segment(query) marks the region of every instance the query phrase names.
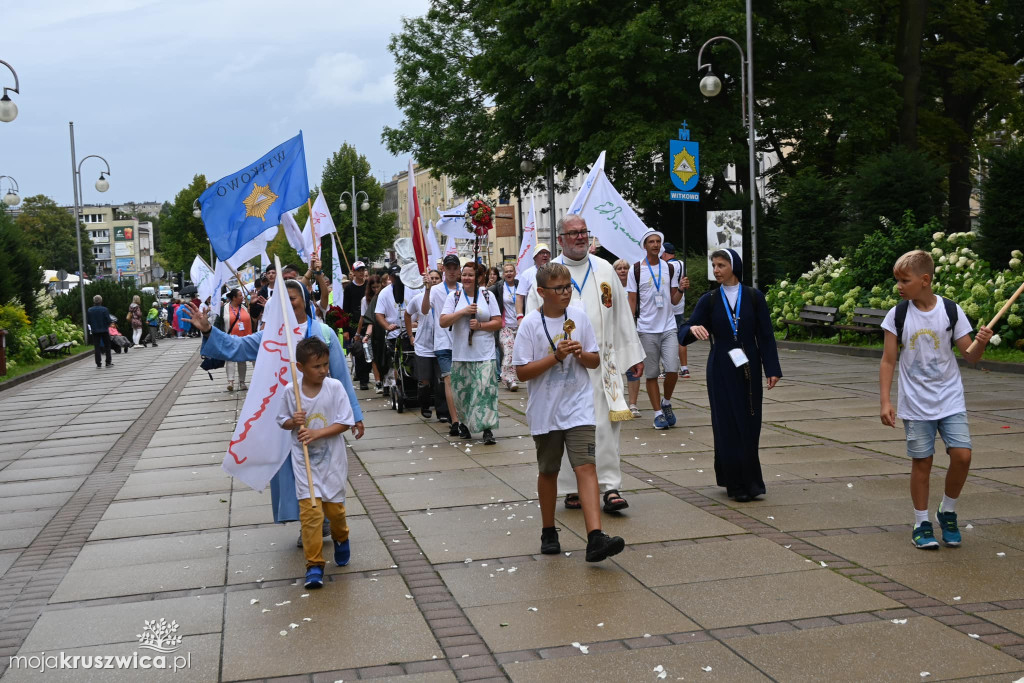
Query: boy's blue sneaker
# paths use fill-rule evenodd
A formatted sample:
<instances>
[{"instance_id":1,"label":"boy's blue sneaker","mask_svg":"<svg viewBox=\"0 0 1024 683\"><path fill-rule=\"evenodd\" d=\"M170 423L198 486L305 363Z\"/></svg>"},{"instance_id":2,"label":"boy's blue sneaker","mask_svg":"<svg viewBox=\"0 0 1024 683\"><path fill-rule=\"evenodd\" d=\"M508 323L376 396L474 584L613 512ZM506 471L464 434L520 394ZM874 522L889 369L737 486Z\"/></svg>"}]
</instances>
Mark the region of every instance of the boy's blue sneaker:
<instances>
[{"instance_id":1,"label":"boy's blue sneaker","mask_svg":"<svg viewBox=\"0 0 1024 683\"><path fill-rule=\"evenodd\" d=\"M677 420L671 405L671 403L663 401L661 405L661 408L666 419L669 427L675 426Z\"/></svg>"},{"instance_id":2,"label":"boy's blue sneaker","mask_svg":"<svg viewBox=\"0 0 1024 683\"><path fill-rule=\"evenodd\" d=\"M669 428L669 424L664 414L655 417L654 424L654 429L664 430Z\"/></svg>"},{"instance_id":3,"label":"boy's blue sneaker","mask_svg":"<svg viewBox=\"0 0 1024 683\"><path fill-rule=\"evenodd\" d=\"M335 560L337 566L342 567L347 565L350 560L350 544L349 540L342 542L334 542Z\"/></svg>"},{"instance_id":4,"label":"boy's blue sneaker","mask_svg":"<svg viewBox=\"0 0 1024 683\"><path fill-rule=\"evenodd\" d=\"M323 585L323 580L324 570L322 566L314 566L308 568L306 572L304 587L307 589L320 589Z\"/></svg>"},{"instance_id":5,"label":"boy's blue sneaker","mask_svg":"<svg viewBox=\"0 0 1024 683\"><path fill-rule=\"evenodd\" d=\"M940 546L934 536L933 529L931 522L924 521L912 531L912 542L917 548L924 549L936 549Z\"/></svg>"},{"instance_id":6,"label":"boy's blue sneaker","mask_svg":"<svg viewBox=\"0 0 1024 683\"><path fill-rule=\"evenodd\" d=\"M942 512L940 509L936 514L936 519L941 531L942 542L947 546L953 547L960 546L962 542L962 537L959 531L957 520L957 516L955 512Z\"/></svg>"}]
</instances>

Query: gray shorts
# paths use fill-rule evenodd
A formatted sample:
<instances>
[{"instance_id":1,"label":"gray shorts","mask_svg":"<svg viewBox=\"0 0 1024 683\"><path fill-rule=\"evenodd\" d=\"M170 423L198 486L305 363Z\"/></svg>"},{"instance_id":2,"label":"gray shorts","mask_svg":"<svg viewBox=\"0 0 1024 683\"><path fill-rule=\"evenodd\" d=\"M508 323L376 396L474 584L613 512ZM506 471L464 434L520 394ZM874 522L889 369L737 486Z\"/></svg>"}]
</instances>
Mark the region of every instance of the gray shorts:
<instances>
[{"instance_id":1,"label":"gray shorts","mask_svg":"<svg viewBox=\"0 0 1024 683\"><path fill-rule=\"evenodd\" d=\"M678 335L676 329L660 333L650 333L640 332L639 336L646 355L644 363L644 372L646 379L656 379L661 372L660 367L664 368L664 373L678 373L679 369L678 342Z\"/></svg>"},{"instance_id":2,"label":"gray shorts","mask_svg":"<svg viewBox=\"0 0 1024 683\"><path fill-rule=\"evenodd\" d=\"M533 436L535 442L539 473L544 474L557 474L560 469L563 451L567 452L570 464L573 469L583 465L595 464L596 434L596 429L594 425L586 425L573 427L569 429L552 431L547 433Z\"/></svg>"}]
</instances>

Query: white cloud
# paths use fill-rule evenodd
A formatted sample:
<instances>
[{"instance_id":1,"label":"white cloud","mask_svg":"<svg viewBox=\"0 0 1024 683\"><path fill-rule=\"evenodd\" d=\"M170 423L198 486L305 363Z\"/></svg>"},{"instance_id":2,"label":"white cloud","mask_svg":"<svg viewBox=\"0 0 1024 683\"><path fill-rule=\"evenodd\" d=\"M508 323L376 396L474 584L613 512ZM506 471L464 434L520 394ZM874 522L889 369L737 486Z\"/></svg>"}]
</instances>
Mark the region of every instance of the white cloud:
<instances>
[{"instance_id":1,"label":"white cloud","mask_svg":"<svg viewBox=\"0 0 1024 683\"><path fill-rule=\"evenodd\" d=\"M393 72L377 76L371 73L370 62L354 54L340 52L332 54L321 54L307 72L307 89L309 100L343 106L354 104L381 104L393 102L395 88Z\"/></svg>"}]
</instances>

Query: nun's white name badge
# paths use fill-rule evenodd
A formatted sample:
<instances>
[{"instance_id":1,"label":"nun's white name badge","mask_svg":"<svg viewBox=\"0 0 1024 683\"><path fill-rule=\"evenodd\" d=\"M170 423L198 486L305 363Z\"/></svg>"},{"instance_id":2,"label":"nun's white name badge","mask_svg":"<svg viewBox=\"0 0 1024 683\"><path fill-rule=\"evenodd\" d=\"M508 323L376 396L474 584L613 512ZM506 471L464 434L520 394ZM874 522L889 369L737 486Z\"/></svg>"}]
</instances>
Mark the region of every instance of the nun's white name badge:
<instances>
[{"instance_id":1,"label":"nun's white name badge","mask_svg":"<svg viewBox=\"0 0 1024 683\"><path fill-rule=\"evenodd\" d=\"M735 367L741 367L749 363L749 360L744 352L742 348L735 348L728 351L728 353Z\"/></svg>"},{"instance_id":2,"label":"nun's white name badge","mask_svg":"<svg viewBox=\"0 0 1024 683\"><path fill-rule=\"evenodd\" d=\"M658 293L655 297L656 308L661 309L664 305L664 297Z\"/></svg>"}]
</instances>

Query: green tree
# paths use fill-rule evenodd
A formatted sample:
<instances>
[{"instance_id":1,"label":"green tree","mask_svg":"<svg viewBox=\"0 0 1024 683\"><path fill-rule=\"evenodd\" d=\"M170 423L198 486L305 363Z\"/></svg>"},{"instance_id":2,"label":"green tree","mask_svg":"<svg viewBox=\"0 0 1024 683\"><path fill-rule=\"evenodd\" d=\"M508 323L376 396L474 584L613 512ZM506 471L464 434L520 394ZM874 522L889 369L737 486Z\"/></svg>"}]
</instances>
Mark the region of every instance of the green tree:
<instances>
[{"instance_id":1,"label":"green tree","mask_svg":"<svg viewBox=\"0 0 1024 683\"><path fill-rule=\"evenodd\" d=\"M201 218L196 218L193 214L193 204L207 187L205 175L197 174L189 185L178 192L170 209L162 218L160 228L161 237L160 242L161 257L168 270L175 271L188 270L197 254L208 260L209 242Z\"/></svg>"},{"instance_id":2,"label":"green tree","mask_svg":"<svg viewBox=\"0 0 1024 683\"><path fill-rule=\"evenodd\" d=\"M37 253L44 268L54 270L64 269L69 272L78 272L78 254L74 216L65 209L57 205L55 201L43 195L35 195L24 199L21 210L16 222L22 233L27 246ZM92 244L84 225L82 231L82 261L86 274L94 271Z\"/></svg>"},{"instance_id":3,"label":"green tree","mask_svg":"<svg viewBox=\"0 0 1024 683\"><path fill-rule=\"evenodd\" d=\"M354 176L356 192L363 191L367 194L369 206L365 211L357 207L358 213L358 244L360 260L368 261L376 258L391 247L397 233L395 213L383 211L384 189L371 173L371 166L364 155L359 154L353 145L346 143L325 162L320 187L323 191L340 241L351 264L355 256L351 207L353 200L346 198L348 209L344 211L339 207L342 191L351 193ZM322 251L325 268L330 268L330 239L324 239Z\"/></svg>"},{"instance_id":4,"label":"green tree","mask_svg":"<svg viewBox=\"0 0 1024 683\"><path fill-rule=\"evenodd\" d=\"M28 247L21 231L6 211L0 211L0 305L17 298L23 305L30 316L35 313L35 292L40 286L42 276L40 258L36 252Z\"/></svg>"},{"instance_id":5,"label":"green tree","mask_svg":"<svg viewBox=\"0 0 1024 683\"><path fill-rule=\"evenodd\" d=\"M1012 250L1024 250L1024 195L1020 188L1020 182L1024 175L1024 143L1019 142L1007 148L995 150L990 156L986 176L982 186L982 200L980 220L980 239L978 243L979 254L996 268L1005 268Z\"/></svg>"},{"instance_id":6,"label":"green tree","mask_svg":"<svg viewBox=\"0 0 1024 683\"><path fill-rule=\"evenodd\" d=\"M839 258L842 251L840 226L845 225L844 202L841 187L834 179L823 176L816 168L803 168L796 176L779 178L777 189L782 195L776 210L765 225L765 230L769 249L774 255L775 266L779 277L798 274L807 270L811 263L819 260L829 254Z\"/></svg>"}]
</instances>

